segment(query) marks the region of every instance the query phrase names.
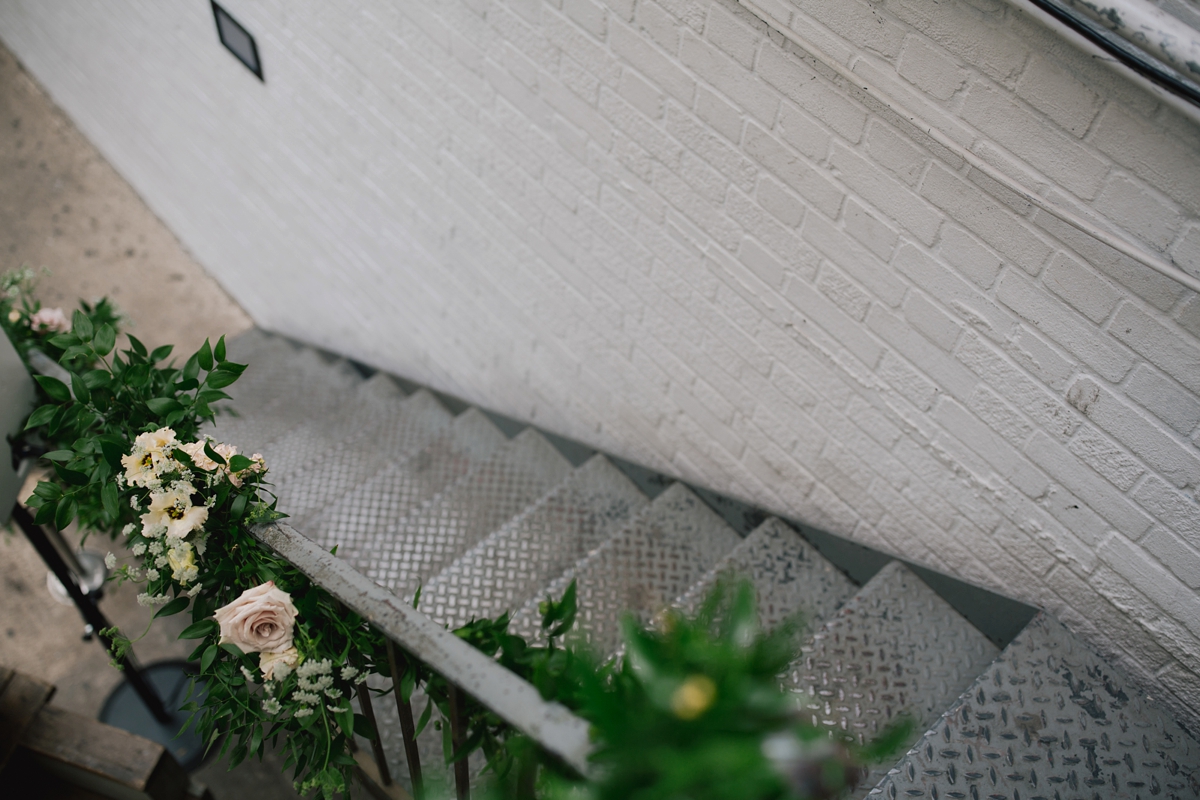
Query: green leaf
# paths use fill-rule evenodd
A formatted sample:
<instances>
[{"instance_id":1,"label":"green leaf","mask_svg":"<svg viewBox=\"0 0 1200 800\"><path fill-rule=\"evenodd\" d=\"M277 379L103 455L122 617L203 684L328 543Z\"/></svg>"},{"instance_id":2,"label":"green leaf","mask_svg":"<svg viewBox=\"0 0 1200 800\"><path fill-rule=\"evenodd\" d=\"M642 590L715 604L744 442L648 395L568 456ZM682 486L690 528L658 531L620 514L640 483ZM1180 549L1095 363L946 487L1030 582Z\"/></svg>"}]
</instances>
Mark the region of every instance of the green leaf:
<instances>
[{"instance_id":1,"label":"green leaf","mask_svg":"<svg viewBox=\"0 0 1200 800\"><path fill-rule=\"evenodd\" d=\"M123 439L119 436L114 434L108 434L96 437L100 445L104 458L114 469L121 468L121 458L126 454L127 446Z\"/></svg>"},{"instance_id":2,"label":"green leaf","mask_svg":"<svg viewBox=\"0 0 1200 800\"><path fill-rule=\"evenodd\" d=\"M255 463L249 458L240 454L238 455L233 455L229 460L229 466L231 471L236 472L240 472L247 469Z\"/></svg>"},{"instance_id":3,"label":"green leaf","mask_svg":"<svg viewBox=\"0 0 1200 800\"><path fill-rule=\"evenodd\" d=\"M76 456L73 450L56 450L44 454L42 457L50 461L61 462L67 462Z\"/></svg>"},{"instance_id":4,"label":"green leaf","mask_svg":"<svg viewBox=\"0 0 1200 800\"><path fill-rule=\"evenodd\" d=\"M201 672L207 672L219 651L218 645L209 645L201 657Z\"/></svg>"},{"instance_id":5,"label":"green leaf","mask_svg":"<svg viewBox=\"0 0 1200 800\"><path fill-rule=\"evenodd\" d=\"M182 374L185 379L194 379L198 377L200 367L198 357L195 353L186 362L182 371Z\"/></svg>"},{"instance_id":6,"label":"green leaf","mask_svg":"<svg viewBox=\"0 0 1200 800\"><path fill-rule=\"evenodd\" d=\"M178 392L186 392L198 388L199 384L198 379L194 378L186 378L175 384L173 388Z\"/></svg>"},{"instance_id":7,"label":"green leaf","mask_svg":"<svg viewBox=\"0 0 1200 800\"><path fill-rule=\"evenodd\" d=\"M225 336L222 335L213 351L214 357L217 362L223 362L226 357L226 351Z\"/></svg>"},{"instance_id":8,"label":"green leaf","mask_svg":"<svg viewBox=\"0 0 1200 800\"><path fill-rule=\"evenodd\" d=\"M354 715L351 709L348 707L336 715L337 722L343 733L348 736L352 736L354 732ZM374 735L368 738L374 738Z\"/></svg>"},{"instance_id":9,"label":"green leaf","mask_svg":"<svg viewBox=\"0 0 1200 800\"><path fill-rule=\"evenodd\" d=\"M70 347L79 345L81 343L79 337L71 334L60 334L50 338L49 343L53 346L64 350Z\"/></svg>"},{"instance_id":10,"label":"green leaf","mask_svg":"<svg viewBox=\"0 0 1200 800\"><path fill-rule=\"evenodd\" d=\"M214 365L212 349L207 338L196 354L200 367L207 372L212 370Z\"/></svg>"},{"instance_id":11,"label":"green leaf","mask_svg":"<svg viewBox=\"0 0 1200 800\"><path fill-rule=\"evenodd\" d=\"M248 494L243 493L238 495L231 504L230 509L230 513L233 520L239 520L243 515L249 498Z\"/></svg>"},{"instance_id":12,"label":"green leaf","mask_svg":"<svg viewBox=\"0 0 1200 800\"><path fill-rule=\"evenodd\" d=\"M353 723L354 731L357 735L369 740L374 739L374 731L366 717L360 714L355 714Z\"/></svg>"},{"instance_id":13,"label":"green leaf","mask_svg":"<svg viewBox=\"0 0 1200 800\"><path fill-rule=\"evenodd\" d=\"M155 613L154 618L164 617L173 615L182 611L189 605L190 598L185 595L176 598L167 603Z\"/></svg>"},{"instance_id":14,"label":"green leaf","mask_svg":"<svg viewBox=\"0 0 1200 800\"><path fill-rule=\"evenodd\" d=\"M94 329L91 321L81 310L77 310L73 313L72 320L72 333L78 336L85 342L91 340L94 334Z\"/></svg>"},{"instance_id":15,"label":"green leaf","mask_svg":"<svg viewBox=\"0 0 1200 800\"><path fill-rule=\"evenodd\" d=\"M183 407L178 401L172 398L162 397L146 400L146 404L154 414L161 417L171 413L182 409Z\"/></svg>"},{"instance_id":16,"label":"green leaf","mask_svg":"<svg viewBox=\"0 0 1200 800\"><path fill-rule=\"evenodd\" d=\"M148 353L146 346L139 340L131 334L126 334L134 353L144 358Z\"/></svg>"},{"instance_id":17,"label":"green leaf","mask_svg":"<svg viewBox=\"0 0 1200 800\"><path fill-rule=\"evenodd\" d=\"M414 736L419 736L430 720L434 704L431 698L427 700L425 708L420 717L415 729Z\"/></svg>"},{"instance_id":18,"label":"green leaf","mask_svg":"<svg viewBox=\"0 0 1200 800\"><path fill-rule=\"evenodd\" d=\"M33 376L37 382L50 398L61 402L65 402L71 400L71 393L65 383L53 377L42 375Z\"/></svg>"},{"instance_id":19,"label":"green leaf","mask_svg":"<svg viewBox=\"0 0 1200 800\"><path fill-rule=\"evenodd\" d=\"M88 484L90 478L87 474L61 466L54 462L52 465L55 471L62 480L70 485L81 486Z\"/></svg>"},{"instance_id":20,"label":"green leaf","mask_svg":"<svg viewBox=\"0 0 1200 800\"><path fill-rule=\"evenodd\" d=\"M224 399L231 399L230 395L218 389L209 389L198 392L197 400L201 402L208 403Z\"/></svg>"},{"instance_id":21,"label":"green leaf","mask_svg":"<svg viewBox=\"0 0 1200 800\"><path fill-rule=\"evenodd\" d=\"M155 348L149 357L150 364L157 363L165 359L170 355L174 348L174 345L170 344Z\"/></svg>"},{"instance_id":22,"label":"green leaf","mask_svg":"<svg viewBox=\"0 0 1200 800\"><path fill-rule=\"evenodd\" d=\"M108 371L101 369L93 369L83 374L82 378L89 391L106 386L111 383L112 377Z\"/></svg>"},{"instance_id":23,"label":"green leaf","mask_svg":"<svg viewBox=\"0 0 1200 800\"><path fill-rule=\"evenodd\" d=\"M36 409L30 416L25 426L25 431L47 424L58 410L59 406L52 404L46 404Z\"/></svg>"},{"instance_id":24,"label":"green leaf","mask_svg":"<svg viewBox=\"0 0 1200 800\"><path fill-rule=\"evenodd\" d=\"M211 443L206 440L204 447L204 452L207 457L218 464L224 466L226 462L225 458L218 453L211 447Z\"/></svg>"},{"instance_id":25,"label":"green leaf","mask_svg":"<svg viewBox=\"0 0 1200 800\"><path fill-rule=\"evenodd\" d=\"M115 482L108 482L104 486L101 492L102 505L106 513L110 516L115 518L118 513L118 505L119 497L118 488Z\"/></svg>"},{"instance_id":26,"label":"green leaf","mask_svg":"<svg viewBox=\"0 0 1200 800\"><path fill-rule=\"evenodd\" d=\"M216 369L231 372L239 376L248 368L248 365L226 361L218 363Z\"/></svg>"},{"instance_id":27,"label":"green leaf","mask_svg":"<svg viewBox=\"0 0 1200 800\"><path fill-rule=\"evenodd\" d=\"M241 649L232 643L225 643L220 645L220 647L236 657L240 657L246 654Z\"/></svg>"},{"instance_id":28,"label":"green leaf","mask_svg":"<svg viewBox=\"0 0 1200 800\"><path fill-rule=\"evenodd\" d=\"M45 525L50 523L54 520L56 513L56 504L52 503L48 503L38 508L35 518L35 523L39 525Z\"/></svg>"},{"instance_id":29,"label":"green leaf","mask_svg":"<svg viewBox=\"0 0 1200 800\"><path fill-rule=\"evenodd\" d=\"M238 379L239 375L229 371L219 369L209 373L205 380L204 385L209 388L218 389L223 388L233 383Z\"/></svg>"},{"instance_id":30,"label":"green leaf","mask_svg":"<svg viewBox=\"0 0 1200 800\"><path fill-rule=\"evenodd\" d=\"M55 501L62 495L62 490L58 485L48 481L40 481L34 489L34 495L48 500Z\"/></svg>"},{"instance_id":31,"label":"green leaf","mask_svg":"<svg viewBox=\"0 0 1200 800\"><path fill-rule=\"evenodd\" d=\"M96 333L93 342L93 347L99 356L106 356L113 350L116 340L116 330L109 324L104 322Z\"/></svg>"},{"instance_id":32,"label":"green leaf","mask_svg":"<svg viewBox=\"0 0 1200 800\"><path fill-rule=\"evenodd\" d=\"M217 631L219 627L217 622L213 619L203 619L188 626L178 636L179 639L198 639L203 638Z\"/></svg>"},{"instance_id":33,"label":"green leaf","mask_svg":"<svg viewBox=\"0 0 1200 800\"><path fill-rule=\"evenodd\" d=\"M91 401L90 391L80 376L73 372L70 373L71 387L75 397L79 402L86 403Z\"/></svg>"},{"instance_id":34,"label":"green leaf","mask_svg":"<svg viewBox=\"0 0 1200 800\"><path fill-rule=\"evenodd\" d=\"M78 512L78 505L73 496L68 495L63 497L59 502L54 513L54 522L57 529L61 531L66 529L75 518Z\"/></svg>"}]
</instances>

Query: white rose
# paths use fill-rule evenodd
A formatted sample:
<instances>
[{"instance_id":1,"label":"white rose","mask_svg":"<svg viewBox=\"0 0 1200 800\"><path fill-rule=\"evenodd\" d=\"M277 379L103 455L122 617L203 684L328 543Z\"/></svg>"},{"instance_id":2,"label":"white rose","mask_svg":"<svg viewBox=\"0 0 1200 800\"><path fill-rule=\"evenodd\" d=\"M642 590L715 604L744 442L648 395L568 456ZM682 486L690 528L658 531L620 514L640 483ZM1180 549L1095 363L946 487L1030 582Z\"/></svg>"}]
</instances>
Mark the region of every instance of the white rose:
<instances>
[{"instance_id":1,"label":"white rose","mask_svg":"<svg viewBox=\"0 0 1200 800\"><path fill-rule=\"evenodd\" d=\"M289 594L275 587L273 580L245 591L236 600L214 612L220 627L220 644L231 643L246 653L282 653L292 647L294 624L298 611L292 602Z\"/></svg>"}]
</instances>

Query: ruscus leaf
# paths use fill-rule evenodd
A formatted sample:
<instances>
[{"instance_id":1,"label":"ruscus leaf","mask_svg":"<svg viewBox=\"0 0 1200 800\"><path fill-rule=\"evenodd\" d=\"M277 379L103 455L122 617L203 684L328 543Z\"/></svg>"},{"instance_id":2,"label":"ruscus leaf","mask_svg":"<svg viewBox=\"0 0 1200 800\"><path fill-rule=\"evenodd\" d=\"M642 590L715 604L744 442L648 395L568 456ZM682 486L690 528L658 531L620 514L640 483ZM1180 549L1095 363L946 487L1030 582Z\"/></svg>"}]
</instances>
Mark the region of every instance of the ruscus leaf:
<instances>
[{"instance_id":1,"label":"ruscus leaf","mask_svg":"<svg viewBox=\"0 0 1200 800\"><path fill-rule=\"evenodd\" d=\"M186 608L190 600L186 595L173 599L161 608L155 613L154 618L164 617L173 615L182 611Z\"/></svg>"},{"instance_id":2,"label":"ruscus leaf","mask_svg":"<svg viewBox=\"0 0 1200 800\"><path fill-rule=\"evenodd\" d=\"M71 400L71 394L66 384L59 379L43 375L33 376L37 382L50 398L61 402L65 402Z\"/></svg>"}]
</instances>

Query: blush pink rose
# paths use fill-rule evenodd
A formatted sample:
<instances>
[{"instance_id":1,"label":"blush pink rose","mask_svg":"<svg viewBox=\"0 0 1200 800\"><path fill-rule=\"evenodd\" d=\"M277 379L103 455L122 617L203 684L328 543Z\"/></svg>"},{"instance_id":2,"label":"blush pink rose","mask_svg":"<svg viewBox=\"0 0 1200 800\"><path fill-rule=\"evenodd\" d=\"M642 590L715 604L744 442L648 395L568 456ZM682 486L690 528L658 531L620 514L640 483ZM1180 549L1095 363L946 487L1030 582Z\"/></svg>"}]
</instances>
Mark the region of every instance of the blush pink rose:
<instances>
[{"instance_id":1,"label":"blush pink rose","mask_svg":"<svg viewBox=\"0 0 1200 800\"><path fill-rule=\"evenodd\" d=\"M61 308L41 308L30 317L30 325L34 330L66 333L71 330L71 323Z\"/></svg>"},{"instance_id":2,"label":"blush pink rose","mask_svg":"<svg viewBox=\"0 0 1200 800\"><path fill-rule=\"evenodd\" d=\"M273 580L245 591L235 600L215 612L215 617L220 627L220 644L231 643L246 653L280 653L292 647L294 625L298 611L292 602L289 594L275 587Z\"/></svg>"}]
</instances>

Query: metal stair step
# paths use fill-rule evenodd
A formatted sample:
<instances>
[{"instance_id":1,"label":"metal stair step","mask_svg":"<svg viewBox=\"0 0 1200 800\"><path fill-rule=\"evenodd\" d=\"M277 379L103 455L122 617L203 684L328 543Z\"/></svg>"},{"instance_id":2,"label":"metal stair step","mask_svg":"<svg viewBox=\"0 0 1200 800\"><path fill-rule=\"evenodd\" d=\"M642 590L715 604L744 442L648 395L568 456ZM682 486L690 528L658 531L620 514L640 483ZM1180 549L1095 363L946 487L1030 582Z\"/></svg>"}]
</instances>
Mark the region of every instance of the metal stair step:
<instances>
[{"instance_id":1,"label":"metal stair step","mask_svg":"<svg viewBox=\"0 0 1200 800\"><path fill-rule=\"evenodd\" d=\"M813 723L850 734L861 743L874 738L886 725L907 714L916 724L915 740L999 653L997 648L903 564L893 561L882 569L804 644L801 656L787 674L784 685L803 694L802 707ZM851 797L861 797L887 773L888 766L879 764Z\"/></svg>"},{"instance_id":2,"label":"metal stair step","mask_svg":"<svg viewBox=\"0 0 1200 800\"><path fill-rule=\"evenodd\" d=\"M639 512L628 525L533 598L514 617L510 630L532 640L541 640L539 600L547 595L558 598L572 579L577 579L578 631L600 655L614 652L619 642L619 620L626 611L648 618L684 593L742 541L736 532L682 484L674 484Z\"/></svg>"},{"instance_id":3,"label":"metal stair step","mask_svg":"<svg viewBox=\"0 0 1200 800\"><path fill-rule=\"evenodd\" d=\"M519 514L568 477L572 469L568 460L534 429L526 429L484 461L468 475L438 497L371 539L370 564L363 573L397 594L407 596L490 533Z\"/></svg>"},{"instance_id":4,"label":"metal stair step","mask_svg":"<svg viewBox=\"0 0 1200 800\"><path fill-rule=\"evenodd\" d=\"M495 617L507 610L519 609L539 589L564 572L625 525L631 515L650 501L604 456L596 455L569 476L565 482L526 512L489 535L435 577L423 588L420 609L441 624L458 627L474 618Z\"/></svg>"},{"instance_id":5,"label":"metal stair step","mask_svg":"<svg viewBox=\"0 0 1200 800\"><path fill-rule=\"evenodd\" d=\"M498 450L508 441L502 432L477 409L472 408L453 419L449 425L422 449L390 464L317 513L310 515L301 530L326 548L339 547L338 554L364 574L369 574L378 540L385 538L401 520L471 472Z\"/></svg>"},{"instance_id":6,"label":"metal stair step","mask_svg":"<svg viewBox=\"0 0 1200 800\"><path fill-rule=\"evenodd\" d=\"M307 466L299 465L279 476L274 461L268 460L280 508L290 514L290 523L298 529L312 535L311 518L393 465L408 458L444 435L454 418L431 393L422 389L401 400L377 396L386 393L378 389L374 378L363 383L359 393L367 392L376 403L370 403L370 410L362 416L363 422L357 436L348 436L336 442L322 454L308 461Z\"/></svg>"},{"instance_id":7,"label":"metal stair step","mask_svg":"<svg viewBox=\"0 0 1200 800\"><path fill-rule=\"evenodd\" d=\"M674 604L692 614L721 577L740 576L750 579L756 590L759 614L764 628L770 630L797 612L801 612L810 629L827 618L856 591L856 585L781 519L771 518L757 527L711 571Z\"/></svg>"},{"instance_id":8,"label":"metal stair step","mask_svg":"<svg viewBox=\"0 0 1200 800\"><path fill-rule=\"evenodd\" d=\"M891 800L902 798L976 797L1001 799L1074 797L1116 800L1157 797L1169 800L1200 797L1200 745L1155 703L1138 695L1124 676L1052 618L1040 612L868 795Z\"/></svg>"}]
</instances>

